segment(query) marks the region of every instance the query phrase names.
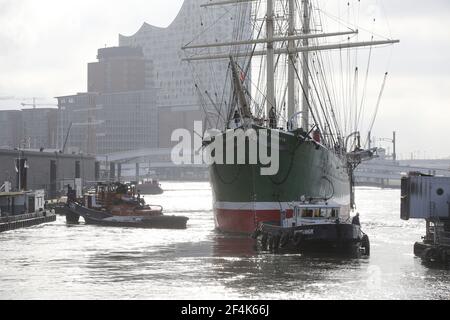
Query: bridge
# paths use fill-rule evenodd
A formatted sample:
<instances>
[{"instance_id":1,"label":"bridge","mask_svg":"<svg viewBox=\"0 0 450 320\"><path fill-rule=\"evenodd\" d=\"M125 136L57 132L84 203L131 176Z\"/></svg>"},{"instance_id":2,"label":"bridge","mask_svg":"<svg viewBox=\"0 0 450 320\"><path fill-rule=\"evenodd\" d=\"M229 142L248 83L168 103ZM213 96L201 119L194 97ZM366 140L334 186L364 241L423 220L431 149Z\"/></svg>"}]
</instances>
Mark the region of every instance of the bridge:
<instances>
[{"instance_id":1,"label":"bridge","mask_svg":"<svg viewBox=\"0 0 450 320\"><path fill-rule=\"evenodd\" d=\"M171 157L172 148L148 148L129 151L120 152L97 156L97 161L101 162L106 164L104 176L106 175L110 177L117 175L121 177L129 177L137 180L143 173L147 176L150 175L161 179L186 180L208 180L207 165L186 164L182 165L177 165L172 162ZM188 156L192 156L192 153L187 153Z\"/></svg>"},{"instance_id":2,"label":"bridge","mask_svg":"<svg viewBox=\"0 0 450 320\"><path fill-rule=\"evenodd\" d=\"M206 165L193 165L189 164L181 165L175 165L171 160L171 155L172 149L168 148L148 148L143 149L113 153L101 156L97 156L97 161L108 164L115 164L114 170L118 167L121 172L125 176L131 177L144 172L151 173L163 179L195 179L206 180L208 176ZM446 176L450 177L450 159L432 160L407 160L393 161L386 157L384 157L365 162L359 166L355 174L355 178L357 185L395 188L400 187L401 177L412 171L441 176ZM111 171L111 168L105 169Z\"/></svg>"},{"instance_id":3,"label":"bridge","mask_svg":"<svg viewBox=\"0 0 450 320\"><path fill-rule=\"evenodd\" d=\"M428 174L438 176L450 177L450 159L446 160L406 160L396 161L385 159L377 159L366 162L359 166L355 173L356 184L363 186L371 186L393 188L399 188L401 183L401 178L411 172L420 172L424 174Z\"/></svg>"}]
</instances>

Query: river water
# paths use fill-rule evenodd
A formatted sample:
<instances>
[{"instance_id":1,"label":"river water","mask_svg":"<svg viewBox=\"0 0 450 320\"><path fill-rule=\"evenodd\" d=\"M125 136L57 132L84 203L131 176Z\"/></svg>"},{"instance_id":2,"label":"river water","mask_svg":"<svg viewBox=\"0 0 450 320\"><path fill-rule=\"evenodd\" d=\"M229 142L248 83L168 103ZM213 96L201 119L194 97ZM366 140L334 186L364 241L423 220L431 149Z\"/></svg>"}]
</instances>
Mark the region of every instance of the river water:
<instances>
[{"instance_id":1,"label":"river water","mask_svg":"<svg viewBox=\"0 0 450 320\"><path fill-rule=\"evenodd\" d=\"M270 299L450 299L450 271L440 268L429 268L413 255L414 242L420 240L425 230L424 221L403 221L399 219L400 195L399 190L383 190L372 188L359 188L356 193L364 231L369 234L372 245L371 258L360 260L292 255L259 254L254 251L252 239L225 236L215 232L212 211L212 198L209 183L163 183L167 191L163 195L148 197L146 202L164 205L166 215L185 215L189 217L188 229L179 231L108 228L83 225L67 226L63 216L53 223L0 234L0 299L181 299Z\"/></svg>"}]
</instances>

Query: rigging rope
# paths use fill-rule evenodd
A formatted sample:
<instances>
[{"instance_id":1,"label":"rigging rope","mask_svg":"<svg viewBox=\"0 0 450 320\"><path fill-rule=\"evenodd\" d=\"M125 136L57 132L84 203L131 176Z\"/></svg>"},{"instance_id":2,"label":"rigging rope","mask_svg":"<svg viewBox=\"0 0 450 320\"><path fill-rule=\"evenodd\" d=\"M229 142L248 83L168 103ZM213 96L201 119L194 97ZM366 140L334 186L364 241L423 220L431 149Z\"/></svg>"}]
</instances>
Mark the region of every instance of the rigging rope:
<instances>
[{"instance_id":1,"label":"rigging rope","mask_svg":"<svg viewBox=\"0 0 450 320\"><path fill-rule=\"evenodd\" d=\"M381 105L381 100L383 95L386 83L387 82L388 72L386 72L384 78L380 93L378 97L377 106L376 104L375 112L372 119L371 124L369 128L369 132L371 132L373 128L375 122L379 109L380 103Z\"/></svg>"},{"instance_id":2,"label":"rigging rope","mask_svg":"<svg viewBox=\"0 0 450 320\"><path fill-rule=\"evenodd\" d=\"M367 87L371 63L373 46L370 46L369 54L368 59L366 72L365 77L362 96L361 100L360 111L358 121L358 125L361 123L365 108L365 102ZM373 40L375 38L372 36L371 40Z\"/></svg>"}]
</instances>

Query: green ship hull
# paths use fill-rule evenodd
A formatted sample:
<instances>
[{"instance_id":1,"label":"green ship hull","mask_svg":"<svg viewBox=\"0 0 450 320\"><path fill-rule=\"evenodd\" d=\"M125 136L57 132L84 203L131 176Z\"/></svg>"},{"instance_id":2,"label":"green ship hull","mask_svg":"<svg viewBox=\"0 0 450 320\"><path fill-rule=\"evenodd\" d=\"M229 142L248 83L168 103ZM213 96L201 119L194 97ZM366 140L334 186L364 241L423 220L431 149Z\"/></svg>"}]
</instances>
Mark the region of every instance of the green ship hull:
<instances>
[{"instance_id":1,"label":"green ship hull","mask_svg":"<svg viewBox=\"0 0 450 320\"><path fill-rule=\"evenodd\" d=\"M216 226L220 231L235 233L253 233L261 222L274 221L280 221L282 210L288 215L293 214L289 204L295 201L300 201L302 197L306 199L325 199L336 202L342 206L342 218L350 215L350 199L351 187L347 164L344 157L311 139L306 139L297 133L293 133L277 130L279 137L279 170L277 174L272 176L265 176L261 174L262 164L214 164L210 166L210 176L214 199L214 209ZM260 127L253 127L257 132L268 129ZM247 160L248 158L248 146L246 146ZM222 133L224 138L226 133Z\"/></svg>"}]
</instances>

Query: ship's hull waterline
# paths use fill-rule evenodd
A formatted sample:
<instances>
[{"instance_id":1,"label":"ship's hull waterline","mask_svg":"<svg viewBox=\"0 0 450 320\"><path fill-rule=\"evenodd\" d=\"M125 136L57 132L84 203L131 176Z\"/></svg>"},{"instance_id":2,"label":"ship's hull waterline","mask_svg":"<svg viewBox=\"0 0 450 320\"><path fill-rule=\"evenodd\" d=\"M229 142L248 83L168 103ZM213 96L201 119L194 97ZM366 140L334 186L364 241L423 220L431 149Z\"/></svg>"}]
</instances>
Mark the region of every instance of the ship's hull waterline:
<instances>
[{"instance_id":1,"label":"ship's hull waterline","mask_svg":"<svg viewBox=\"0 0 450 320\"><path fill-rule=\"evenodd\" d=\"M350 197L351 187L346 162L334 152L313 141L304 141L304 137L279 130L279 169L278 174L271 176L261 175L261 165L246 164L242 165L224 164L214 164L210 166L210 176L213 192L215 221L217 229L223 232L252 234L261 222L274 221L280 221L282 211L286 212L289 217L294 212L290 206L291 202L300 200L302 196L309 198L329 199L341 205L341 218L350 217Z\"/></svg>"}]
</instances>

